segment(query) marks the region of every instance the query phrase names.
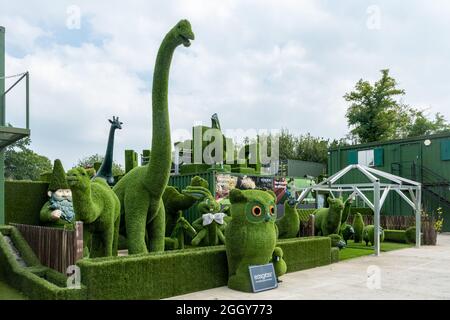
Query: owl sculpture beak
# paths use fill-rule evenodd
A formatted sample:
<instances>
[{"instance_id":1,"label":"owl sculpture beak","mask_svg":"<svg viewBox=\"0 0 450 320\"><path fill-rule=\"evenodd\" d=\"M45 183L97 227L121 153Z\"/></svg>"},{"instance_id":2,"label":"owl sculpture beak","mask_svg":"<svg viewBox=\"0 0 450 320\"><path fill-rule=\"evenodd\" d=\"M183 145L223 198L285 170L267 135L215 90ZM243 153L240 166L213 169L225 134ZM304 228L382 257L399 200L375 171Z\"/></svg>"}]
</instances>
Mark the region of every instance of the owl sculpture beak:
<instances>
[{"instance_id":1,"label":"owl sculpture beak","mask_svg":"<svg viewBox=\"0 0 450 320\"><path fill-rule=\"evenodd\" d=\"M265 216L264 220L265 222L269 222L271 219L271 217L269 213L266 213Z\"/></svg>"}]
</instances>

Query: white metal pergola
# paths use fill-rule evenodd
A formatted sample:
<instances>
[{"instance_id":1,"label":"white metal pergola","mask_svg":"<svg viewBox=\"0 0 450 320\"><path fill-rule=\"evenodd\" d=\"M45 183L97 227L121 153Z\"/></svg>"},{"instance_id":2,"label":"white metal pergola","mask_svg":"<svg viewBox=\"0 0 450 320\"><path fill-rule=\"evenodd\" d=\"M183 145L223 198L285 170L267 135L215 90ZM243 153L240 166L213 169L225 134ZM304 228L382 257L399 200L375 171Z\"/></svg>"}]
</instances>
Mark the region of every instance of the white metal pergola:
<instances>
[{"instance_id":1,"label":"white metal pergola","mask_svg":"<svg viewBox=\"0 0 450 320\"><path fill-rule=\"evenodd\" d=\"M374 246L375 256L380 255L380 215L381 209L390 191L396 192L409 205L414 209L416 218L416 247L420 247L421 221L421 210L422 206L421 199L422 194L421 189L421 183L390 174L373 168L358 164L354 164L348 166L316 185L302 189L298 199L299 203L312 191L323 191L328 192L335 198L334 191L341 195L344 193L351 193L349 197L360 197L374 212L375 241ZM338 184L335 182L353 170L357 170L369 179L369 183L343 184ZM373 192L373 204L367 197L363 192ZM385 179L387 183L381 182L381 179Z\"/></svg>"}]
</instances>

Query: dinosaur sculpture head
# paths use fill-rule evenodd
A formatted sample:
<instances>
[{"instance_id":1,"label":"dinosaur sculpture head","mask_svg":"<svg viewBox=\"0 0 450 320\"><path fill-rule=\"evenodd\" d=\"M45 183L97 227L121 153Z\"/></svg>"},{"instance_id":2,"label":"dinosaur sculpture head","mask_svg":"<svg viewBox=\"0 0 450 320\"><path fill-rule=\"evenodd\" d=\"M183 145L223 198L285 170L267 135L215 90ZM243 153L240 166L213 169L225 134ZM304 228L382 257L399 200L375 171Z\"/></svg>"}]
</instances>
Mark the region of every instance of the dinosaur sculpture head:
<instances>
[{"instance_id":1,"label":"dinosaur sculpture head","mask_svg":"<svg viewBox=\"0 0 450 320\"><path fill-rule=\"evenodd\" d=\"M72 191L75 190L81 190L81 191L89 189L91 177L90 176L84 168L78 167L80 168L75 168L68 171L67 176L67 180L70 187Z\"/></svg>"},{"instance_id":2,"label":"dinosaur sculpture head","mask_svg":"<svg viewBox=\"0 0 450 320\"><path fill-rule=\"evenodd\" d=\"M193 32L192 33L191 25L189 21L185 19L184 19L180 21L179 21L172 30L172 32L176 40L178 45L182 44L186 47L190 47L190 40L194 40L195 36Z\"/></svg>"}]
</instances>

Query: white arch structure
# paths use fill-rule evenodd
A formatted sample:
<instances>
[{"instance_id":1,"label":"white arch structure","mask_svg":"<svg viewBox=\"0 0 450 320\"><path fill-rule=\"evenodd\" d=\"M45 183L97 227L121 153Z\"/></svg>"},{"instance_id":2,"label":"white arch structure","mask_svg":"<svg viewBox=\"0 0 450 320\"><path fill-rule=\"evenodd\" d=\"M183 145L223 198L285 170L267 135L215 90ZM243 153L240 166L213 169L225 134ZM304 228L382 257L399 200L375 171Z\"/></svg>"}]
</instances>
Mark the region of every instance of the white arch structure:
<instances>
[{"instance_id":1,"label":"white arch structure","mask_svg":"<svg viewBox=\"0 0 450 320\"><path fill-rule=\"evenodd\" d=\"M416 247L420 247L421 222L422 194L422 187L421 183L390 174L373 168L358 164L354 164L348 166L316 185L305 188L301 188L302 191L297 201L301 202L311 191L322 191L329 192L334 198L334 192L341 194L345 192L351 193L350 197L359 196L374 212L375 241L374 246L375 255L379 257L380 251L380 215L381 209L390 191L396 192L409 205L414 209L416 218ZM369 181L368 183L344 184L338 184L335 182L353 170L357 170L363 174ZM373 203L367 198L364 192L373 192ZM388 182L381 182L382 179Z\"/></svg>"}]
</instances>

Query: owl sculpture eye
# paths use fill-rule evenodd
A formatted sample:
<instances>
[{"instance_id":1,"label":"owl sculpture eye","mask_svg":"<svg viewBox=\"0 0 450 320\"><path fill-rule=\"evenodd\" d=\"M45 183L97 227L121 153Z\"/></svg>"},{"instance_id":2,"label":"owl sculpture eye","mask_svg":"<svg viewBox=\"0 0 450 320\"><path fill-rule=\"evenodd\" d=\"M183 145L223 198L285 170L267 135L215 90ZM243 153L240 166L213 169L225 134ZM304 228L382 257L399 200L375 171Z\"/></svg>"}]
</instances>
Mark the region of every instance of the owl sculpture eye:
<instances>
[{"instance_id":1,"label":"owl sculpture eye","mask_svg":"<svg viewBox=\"0 0 450 320\"><path fill-rule=\"evenodd\" d=\"M269 209L270 215L273 216L276 214L275 206L273 205L271 205Z\"/></svg>"},{"instance_id":2,"label":"owl sculpture eye","mask_svg":"<svg viewBox=\"0 0 450 320\"><path fill-rule=\"evenodd\" d=\"M252 212L253 216L257 217L261 216L262 212L262 211L261 207L256 205L256 207L255 205L252 209Z\"/></svg>"}]
</instances>

